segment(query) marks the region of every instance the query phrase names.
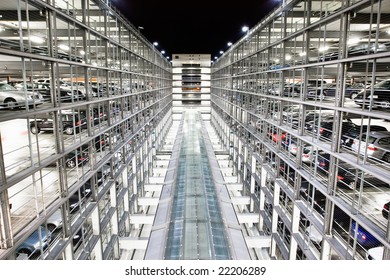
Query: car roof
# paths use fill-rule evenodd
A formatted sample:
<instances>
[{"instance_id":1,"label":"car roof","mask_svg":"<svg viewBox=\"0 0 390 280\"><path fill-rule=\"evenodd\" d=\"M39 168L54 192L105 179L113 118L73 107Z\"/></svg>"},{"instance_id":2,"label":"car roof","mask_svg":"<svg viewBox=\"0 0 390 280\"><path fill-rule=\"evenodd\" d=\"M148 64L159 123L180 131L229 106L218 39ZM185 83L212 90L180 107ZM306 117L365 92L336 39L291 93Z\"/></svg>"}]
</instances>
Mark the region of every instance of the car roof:
<instances>
[{"instance_id":1,"label":"car roof","mask_svg":"<svg viewBox=\"0 0 390 280\"><path fill-rule=\"evenodd\" d=\"M377 246L379 247L374 247L369 249L367 252L367 259L369 255L372 259L377 260L382 260L383 256L384 248L383 246Z\"/></svg>"},{"instance_id":2,"label":"car roof","mask_svg":"<svg viewBox=\"0 0 390 280\"><path fill-rule=\"evenodd\" d=\"M366 135L368 134L370 136L374 136L378 138L383 137L389 137L390 135L390 131L372 131L364 133Z\"/></svg>"}]
</instances>

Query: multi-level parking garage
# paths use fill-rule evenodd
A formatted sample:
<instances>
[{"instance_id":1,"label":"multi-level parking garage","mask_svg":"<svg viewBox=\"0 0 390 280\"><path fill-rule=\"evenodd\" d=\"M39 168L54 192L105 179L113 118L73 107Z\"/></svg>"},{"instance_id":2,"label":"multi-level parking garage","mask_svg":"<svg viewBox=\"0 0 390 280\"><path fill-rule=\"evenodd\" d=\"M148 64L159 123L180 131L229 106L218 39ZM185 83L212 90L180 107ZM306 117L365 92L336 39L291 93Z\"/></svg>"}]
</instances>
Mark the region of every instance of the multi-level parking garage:
<instances>
[{"instance_id":1,"label":"multi-level parking garage","mask_svg":"<svg viewBox=\"0 0 390 280\"><path fill-rule=\"evenodd\" d=\"M0 21L1 107L0 111L1 129L1 188L0 235L1 259L21 258L64 259L108 259L119 258L118 247L118 238L129 235L133 226L130 222L130 214L139 211L133 197L145 195L143 187L147 182L153 158L170 126L171 113L172 85L170 63L129 23L103 1L3 1L0 5Z\"/></svg>"},{"instance_id":2,"label":"multi-level parking garage","mask_svg":"<svg viewBox=\"0 0 390 280\"><path fill-rule=\"evenodd\" d=\"M212 71L212 122L229 152L235 168L244 186L244 194L251 197L250 210L260 213L257 225L260 230L272 236L271 256L286 259L362 259L376 251L379 257L389 258L389 236L388 203L390 199L390 168L389 164L390 116L388 112L390 92L388 68L390 56L390 4L386 1L288 1L285 5L269 15L250 31L214 64Z\"/></svg>"},{"instance_id":3,"label":"multi-level parking garage","mask_svg":"<svg viewBox=\"0 0 390 280\"><path fill-rule=\"evenodd\" d=\"M172 66L138 30L105 1L97 0L3 1L0 5L0 203L0 259L342 259L389 258L390 240L388 210L390 198L390 116L387 111L390 103L390 90L387 66L390 59L390 5L385 1L287 1L262 20L218 59L211 67L211 121L203 120L195 108L183 110L181 117L172 118Z\"/></svg>"}]
</instances>

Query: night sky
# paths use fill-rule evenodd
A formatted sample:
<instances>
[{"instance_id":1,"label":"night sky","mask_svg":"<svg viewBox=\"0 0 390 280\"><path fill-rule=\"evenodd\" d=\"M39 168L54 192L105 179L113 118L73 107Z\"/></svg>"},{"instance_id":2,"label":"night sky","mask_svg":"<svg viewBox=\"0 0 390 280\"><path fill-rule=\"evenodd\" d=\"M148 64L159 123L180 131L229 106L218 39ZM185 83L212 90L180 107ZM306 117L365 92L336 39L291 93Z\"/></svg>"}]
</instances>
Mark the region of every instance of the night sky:
<instances>
[{"instance_id":1,"label":"night sky","mask_svg":"<svg viewBox=\"0 0 390 280\"><path fill-rule=\"evenodd\" d=\"M230 1L197 0L193 1L162 0L158 1L138 0L111 0L113 4L121 10L124 16L128 18L131 23L137 27L142 26L141 32L151 42L157 41L159 44L158 49L166 51L166 54L170 56L174 53L187 53L210 54L213 56L219 56L219 50L225 51L229 41L234 43L244 35L240 28L245 25L251 28L259 22L270 11L280 3L280 0L252 0Z\"/></svg>"}]
</instances>

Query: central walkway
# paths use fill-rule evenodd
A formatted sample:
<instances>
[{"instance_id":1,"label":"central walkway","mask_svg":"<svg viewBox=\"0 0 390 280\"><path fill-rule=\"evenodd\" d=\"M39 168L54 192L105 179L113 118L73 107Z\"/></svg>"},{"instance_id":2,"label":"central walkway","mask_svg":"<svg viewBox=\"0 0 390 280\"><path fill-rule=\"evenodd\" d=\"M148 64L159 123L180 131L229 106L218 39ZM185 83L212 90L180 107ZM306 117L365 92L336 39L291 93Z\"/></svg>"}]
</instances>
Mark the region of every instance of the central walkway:
<instances>
[{"instance_id":1,"label":"central walkway","mask_svg":"<svg viewBox=\"0 0 390 280\"><path fill-rule=\"evenodd\" d=\"M200 113L190 110L185 113L183 129L183 138L180 151L175 188L175 193L172 208L171 220L165 257L167 259L230 259L228 245L226 237L220 209L218 203L205 145L201 130L201 118Z\"/></svg>"}]
</instances>

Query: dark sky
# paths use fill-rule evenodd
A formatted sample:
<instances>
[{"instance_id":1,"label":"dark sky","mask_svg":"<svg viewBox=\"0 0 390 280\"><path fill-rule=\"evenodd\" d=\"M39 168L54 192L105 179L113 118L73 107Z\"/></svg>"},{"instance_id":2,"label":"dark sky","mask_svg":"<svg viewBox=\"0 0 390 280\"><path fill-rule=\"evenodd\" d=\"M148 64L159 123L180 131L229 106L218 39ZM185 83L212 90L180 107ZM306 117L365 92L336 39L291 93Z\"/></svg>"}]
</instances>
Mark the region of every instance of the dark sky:
<instances>
[{"instance_id":1,"label":"dark sky","mask_svg":"<svg viewBox=\"0 0 390 280\"><path fill-rule=\"evenodd\" d=\"M255 25L271 10L280 3L280 0L243 0L237 1L231 0L224 1L202 0L187 1L169 0L150 1L146 0L111 0L114 5L117 6L133 25L143 27L142 33L151 42L158 41L160 50L164 49L169 57L174 53L189 53L210 54L214 57L219 55L220 50L226 51L228 41L235 42L244 35L241 29L245 24L251 28Z\"/></svg>"}]
</instances>

